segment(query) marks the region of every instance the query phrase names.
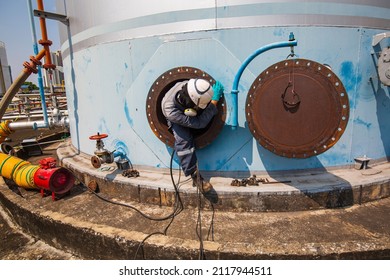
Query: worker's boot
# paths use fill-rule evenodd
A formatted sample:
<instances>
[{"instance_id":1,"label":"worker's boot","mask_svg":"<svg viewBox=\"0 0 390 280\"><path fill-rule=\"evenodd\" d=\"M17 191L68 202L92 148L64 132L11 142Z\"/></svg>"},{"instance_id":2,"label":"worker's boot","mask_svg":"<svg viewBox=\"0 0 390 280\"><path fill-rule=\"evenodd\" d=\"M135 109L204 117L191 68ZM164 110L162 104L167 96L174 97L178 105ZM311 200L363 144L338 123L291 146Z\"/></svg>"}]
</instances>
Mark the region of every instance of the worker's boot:
<instances>
[{"instance_id":1,"label":"worker's boot","mask_svg":"<svg viewBox=\"0 0 390 280\"><path fill-rule=\"evenodd\" d=\"M193 183L193 187L198 187L201 192L203 193L207 193L212 190L213 187L211 183L203 179L203 178L198 171L195 171L195 172L191 174L191 176Z\"/></svg>"}]
</instances>

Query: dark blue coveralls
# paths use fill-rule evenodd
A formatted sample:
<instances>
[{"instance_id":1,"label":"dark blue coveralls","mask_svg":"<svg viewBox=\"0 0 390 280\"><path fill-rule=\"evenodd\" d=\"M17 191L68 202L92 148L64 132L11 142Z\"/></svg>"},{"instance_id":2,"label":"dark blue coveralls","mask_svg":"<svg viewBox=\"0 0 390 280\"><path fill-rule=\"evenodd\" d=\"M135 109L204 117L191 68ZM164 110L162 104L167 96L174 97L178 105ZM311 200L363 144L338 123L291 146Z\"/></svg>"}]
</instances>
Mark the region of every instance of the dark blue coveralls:
<instances>
[{"instance_id":1,"label":"dark blue coveralls","mask_svg":"<svg viewBox=\"0 0 390 280\"><path fill-rule=\"evenodd\" d=\"M197 168L197 159L195 151L195 145L193 133L192 129L201 129L206 127L214 116L218 111L216 106L210 103L207 106L202 113L194 117L191 117L184 114L184 109L176 100L176 95L188 81L183 81L175 84L166 94L163 99L161 104L163 113L167 120L168 126L173 132L175 140L174 148L179 159L185 176L191 175Z\"/></svg>"}]
</instances>

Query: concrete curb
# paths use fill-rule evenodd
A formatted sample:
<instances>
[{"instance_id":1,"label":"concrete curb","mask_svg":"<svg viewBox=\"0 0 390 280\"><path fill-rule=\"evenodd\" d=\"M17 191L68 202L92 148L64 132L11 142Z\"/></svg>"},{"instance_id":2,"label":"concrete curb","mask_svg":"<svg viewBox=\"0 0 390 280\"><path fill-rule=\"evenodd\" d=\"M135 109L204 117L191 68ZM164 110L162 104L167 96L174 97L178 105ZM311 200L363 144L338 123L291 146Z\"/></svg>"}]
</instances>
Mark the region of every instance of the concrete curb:
<instances>
[{"instance_id":1,"label":"concrete curb","mask_svg":"<svg viewBox=\"0 0 390 280\"><path fill-rule=\"evenodd\" d=\"M281 174L269 177L271 181L290 181L290 183L278 183L247 187L234 187L229 185L233 178L211 177L215 191L208 195L209 200L214 202L214 208L223 211L296 211L335 208L355 205L390 197L390 164L383 164L375 167L375 175L365 175L361 170L349 169L316 172L308 171L299 173ZM133 201L162 206L172 206L175 200L175 195L168 170L138 170L141 176L137 178L127 178L122 176L120 171L116 169L114 164L106 165L114 170L104 172L94 169L90 163L90 156L76 151L69 142L58 149L57 153L62 165L73 171L79 179L86 185L91 181L96 181L102 192L119 196L126 193ZM190 184L190 179L187 179L187 183L180 186L180 190L183 202L186 207L197 207L197 192ZM210 209L206 203L205 209Z\"/></svg>"}]
</instances>

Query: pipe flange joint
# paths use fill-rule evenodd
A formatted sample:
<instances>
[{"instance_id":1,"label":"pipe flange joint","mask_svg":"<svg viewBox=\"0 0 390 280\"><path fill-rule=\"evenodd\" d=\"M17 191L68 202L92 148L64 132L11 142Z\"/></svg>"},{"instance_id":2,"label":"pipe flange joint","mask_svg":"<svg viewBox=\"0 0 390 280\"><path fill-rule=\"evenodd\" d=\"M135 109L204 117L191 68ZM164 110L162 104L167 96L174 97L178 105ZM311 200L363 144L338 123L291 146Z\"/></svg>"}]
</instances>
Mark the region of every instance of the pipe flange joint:
<instances>
[{"instance_id":1,"label":"pipe flange joint","mask_svg":"<svg viewBox=\"0 0 390 280\"><path fill-rule=\"evenodd\" d=\"M44 46L51 46L52 45L52 41L50 40L45 40L41 39L40 41L39 39L39 44L43 45Z\"/></svg>"},{"instance_id":2,"label":"pipe flange joint","mask_svg":"<svg viewBox=\"0 0 390 280\"><path fill-rule=\"evenodd\" d=\"M34 64L35 65L42 65L42 62L35 57L34 56L30 56L30 62L31 60Z\"/></svg>"},{"instance_id":3,"label":"pipe flange joint","mask_svg":"<svg viewBox=\"0 0 390 280\"><path fill-rule=\"evenodd\" d=\"M26 68L24 69L30 73L34 73L34 74L38 73L38 70L36 69L36 65L32 63L28 63L26 60L23 64L23 66Z\"/></svg>"},{"instance_id":4,"label":"pipe flange joint","mask_svg":"<svg viewBox=\"0 0 390 280\"><path fill-rule=\"evenodd\" d=\"M91 163L94 168L98 168L101 167L102 163L102 161L100 157L96 156L92 156L91 159Z\"/></svg>"},{"instance_id":5,"label":"pipe flange joint","mask_svg":"<svg viewBox=\"0 0 390 280\"><path fill-rule=\"evenodd\" d=\"M56 65L52 64L45 64L42 66L46 69L55 69L56 67Z\"/></svg>"}]
</instances>

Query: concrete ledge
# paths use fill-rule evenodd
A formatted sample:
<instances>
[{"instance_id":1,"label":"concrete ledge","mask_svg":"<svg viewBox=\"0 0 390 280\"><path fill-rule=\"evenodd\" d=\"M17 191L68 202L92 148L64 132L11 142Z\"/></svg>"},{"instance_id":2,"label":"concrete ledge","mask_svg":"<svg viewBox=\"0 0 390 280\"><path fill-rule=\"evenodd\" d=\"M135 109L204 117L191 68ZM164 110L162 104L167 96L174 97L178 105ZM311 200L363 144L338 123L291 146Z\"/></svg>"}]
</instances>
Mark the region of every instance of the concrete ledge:
<instances>
[{"instance_id":1,"label":"concrete ledge","mask_svg":"<svg viewBox=\"0 0 390 280\"><path fill-rule=\"evenodd\" d=\"M57 248L83 259L199 259L201 243L196 232L199 214L202 226L202 246L207 259L390 259L390 204L389 191L389 164L376 165L370 177L357 170L338 170L334 171L284 175L280 179L289 179L291 184L276 184L252 187L233 187L228 185L231 178L212 178L218 197L218 202L213 210L206 198L197 196L195 191L187 182L180 186L180 193L185 203L184 208L173 220L167 219L159 221L150 219L166 217L173 212L173 189L168 174L142 169L140 178L124 178L116 169L109 172L96 170L89 166L89 155L67 154L61 150L73 151L68 147L60 147L62 162L73 168L77 168L80 180L86 183L91 179L99 181L100 193L106 200L100 199L80 184L71 189L70 193L53 202L50 196L42 197L39 191L19 189L10 181L5 182L0 179L0 205L25 232ZM204 207L198 211L197 202ZM119 202L121 206L109 202ZM169 223L169 230L164 231Z\"/></svg>"},{"instance_id":2,"label":"concrete ledge","mask_svg":"<svg viewBox=\"0 0 390 280\"><path fill-rule=\"evenodd\" d=\"M333 208L349 206L382 199L390 196L390 163L374 166L369 176L366 172L350 168L330 171L307 171L301 172L273 174L265 177L273 184L262 184L258 186L236 187L229 185L236 178L221 177L210 177L215 190L207 196L217 210L226 211L294 211ZM68 142L57 150L57 154L62 164L74 172L81 182L87 184L93 180L97 182L101 192L120 197L125 196L132 201L161 206L173 206L175 199L175 195L169 172L163 169L153 170L135 166L141 176L137 178L126 178L121 175L121 171L116 169L115 164L105 165L112 170L106 171L94 169L90 163L90 156L76 151L71 144ZM190 179L184 178L180 186L181 197L186 207L197 207L198 198L196 190L191 185ZM210 210L210 204L206 203L203 207ZM175 178L180 177L175 170ZM280 183L287 180L289 183Z\"/></svg>"},{"instance_id":3,"label":"concrete ledge","mask_svg":"<svg viewBox=\"0 0 390 280\"><path fill-rule=\"evenodd\" d=\"M39 192L21 190L21 195L14 193L4 182L0 182L0 202L17 224L30 234L59 249L64 250L85 259L198 259L200 244L194 233L197 209L185 209L174 221L167 235L158 234L148 238L140 251L139 245L152 232L160 231L167 225L147 220L123 207L113 206L98 200L91 194L78 189L73 190L69 196L53 202L50 197L41 198ZM390 227L388 219L390 209L389 198L362 206L357 206L345 209L326 210L285 213L241 213L235 212L215 213L214 228L215 232L214 241L204 241L203 246L207 259L390 259ZM146 212L162 215L170 209L137 205ZM211 212L202 213L204 226L210 223ZM202 235L207 236L205 230Z\"/></svg>"}]
</instances>

